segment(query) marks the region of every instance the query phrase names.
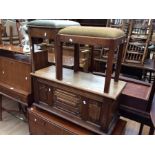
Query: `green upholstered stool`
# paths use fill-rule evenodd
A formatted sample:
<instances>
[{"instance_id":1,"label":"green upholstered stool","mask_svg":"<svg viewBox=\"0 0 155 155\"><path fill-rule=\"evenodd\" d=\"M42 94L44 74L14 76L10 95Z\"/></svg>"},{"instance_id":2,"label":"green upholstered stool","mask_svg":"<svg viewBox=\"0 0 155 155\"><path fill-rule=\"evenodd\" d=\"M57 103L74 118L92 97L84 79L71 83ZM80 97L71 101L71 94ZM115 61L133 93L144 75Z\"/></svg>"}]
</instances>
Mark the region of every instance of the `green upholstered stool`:
<instances>
[{"instance_id":1,"label":"green upholstered stool","mask_svg":"<svg viewBox=\"0 0 155 155\"><path fill-rule=\"evenodd\" d=\"M63 42L70 42L74 44L75 45L74 56L74 72L78 71L79 67L79 49L78 45L81 44L87 44L91 46L100 46L104 47L109 48L108 56L107 61L107 66L105 83L104 92L107 93L109 92L112 70L113 62L114 52L119 46L118 58L116 63L117 67L116 66L115 82L118 82L119 75L120 71L121 63L123 52L124 47L125 33L121 30L116 28L102 27L97 27L77 26L72 26L60 30L58 33L57 38L56 47L56 77L58 80L62 80L62 46L61 48ZM91 57L92 61L93 61L93 56Z\"/></svg>"},{"instance_id":2,"label":"green upholstered stool","mask_svg":"<svg viewBox=\"0 0 155 155\"><path fill-rule=\"evenodd\" d=\"M36 44L41 43L43 39L47 39L55 41L54 42L54 46L56 41L56 36L59 30L66 27L71 26L79 26L81 25L77 22L72 21L68 20L35 20L28 23L27 24L30 40L32 48L32 69L33 73L38 67L34 64L38 64L41 62L36 62L39 60L34 56L35 52L34 54L35 49L34 48L34 44Z\"/></svg>"},{"instance_id":3,"label":"green upholstered stool","mask_svg":"<svg viewBox=\"0 0 155 155\"><path fill-rule=\"evenodd\" d=\"M35 21L28 22L27 26L30 27L36 27L51 28L59 28L57 29L61 28L64 28L70 26L79 26L81 25L77 22L72 21L68 20L33 20Z\"/></svg>"}]
</instances>

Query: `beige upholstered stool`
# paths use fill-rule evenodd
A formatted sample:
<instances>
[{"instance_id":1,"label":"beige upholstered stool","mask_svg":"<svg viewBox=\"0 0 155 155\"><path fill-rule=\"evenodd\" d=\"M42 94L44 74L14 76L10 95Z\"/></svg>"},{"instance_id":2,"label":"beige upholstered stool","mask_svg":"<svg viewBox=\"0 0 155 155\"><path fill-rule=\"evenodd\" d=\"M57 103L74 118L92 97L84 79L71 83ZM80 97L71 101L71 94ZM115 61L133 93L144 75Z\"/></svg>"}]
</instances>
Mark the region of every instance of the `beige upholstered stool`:
<instances>
[{"instance_id":1,"label":"beige upholstered stool","mask_svg":"<svg viewBox=\"0 0 155 155\"><path fill-rule=\"evenodd\" d=\"M105 83L104 92L107 93L109 92L109 88L111 79L112 68L113 62L114 53L115 49L119 47L118 57L117 62L116 73L115 78L115 82L118 82L118 78L119 76L121 63L123 51L123 47L124 43L125 35L123 31L115 28L99 27L93 27L75 26L71 26L60 30L57 36L56 45L56 77L58 80L62 80L62 43L65 42L73 43L75 48L74 55L74 70L75 72L79 70L79 44L88 44L92 46L101 46L109 49L107 64L106 76Z\"/></svg>"}]
</instances>

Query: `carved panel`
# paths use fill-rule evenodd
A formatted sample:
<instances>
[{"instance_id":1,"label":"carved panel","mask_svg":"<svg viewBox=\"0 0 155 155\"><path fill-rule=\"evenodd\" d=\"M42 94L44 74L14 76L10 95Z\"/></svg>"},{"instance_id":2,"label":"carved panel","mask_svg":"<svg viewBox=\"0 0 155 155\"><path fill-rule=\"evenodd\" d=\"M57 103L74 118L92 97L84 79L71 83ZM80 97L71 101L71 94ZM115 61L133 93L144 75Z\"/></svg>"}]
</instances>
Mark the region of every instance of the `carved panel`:
<instances>
[{"instance_id":1,"label":"carved panel","mask_svg":"<svg viewBox=\"0 0 155 155\"><path fill-rule=\"evenodd\" d=\"M39 101L46 103L50 105L52 104L52 95L53 97L52 92L52 88L47 86L47 85L41 83L40 82L38 86L39 92L38 90L39 94Z\"/></svg>"},{"instance_id":2,"label":"carved panel","mask_svg":"<svg viewBox=\"0 0 155 155\"><path fill-rule=\"evenodd\" d=\"M79 115L80 115L81 109L80 111L81 107L81 103L80 105L81 100L80 96L74 94L69 92L64 91L60 89L54 89L54 106L58 108L63 109L65 111L67 111L74 114Z\"/></svg>"},{"instance_id":3,"label":"carved panel","mask_svg":"<svg viewBox=\"0 0 155 155\"><path fill-rule=\"evenodd\" d=\"M88 120L91 122L95 123L99 123L100 116L101 110L101 104L100 103L93 100L89 100L88 115Z\"/></svg>"}]
</instances>

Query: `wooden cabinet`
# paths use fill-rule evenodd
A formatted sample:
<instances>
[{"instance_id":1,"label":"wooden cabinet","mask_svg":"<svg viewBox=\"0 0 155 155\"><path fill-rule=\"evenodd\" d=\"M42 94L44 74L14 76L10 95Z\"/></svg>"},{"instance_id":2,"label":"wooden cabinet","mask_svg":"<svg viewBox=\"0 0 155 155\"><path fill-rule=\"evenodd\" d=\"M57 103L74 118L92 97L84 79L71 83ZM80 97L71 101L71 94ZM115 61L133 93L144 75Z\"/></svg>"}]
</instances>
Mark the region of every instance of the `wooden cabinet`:
<instances>
[{"instance_id":1,"label":"wooden cabinet","mask_svg":"<svg viewBox=\"0 0 155 155\"><path fill-rule=\"evenodd\" d=\"M124 87L126 83L120 81L120 87L121 88L117 87L118 91L112 89L108 94L104 94L102 90L100 94L100 88L100 82L103 83L103 77L93 76L95 75L80 72L76 74L70 69L64 69L64 73L66 76L67 80L73 76L74 76L74 80L69 79L75 83L71 84L65 81L59 82L55 79L54 71L55 66L52 66L39 70L32 74L33 83L34 97L34 101L35 101L34 105L51 113L61 117L64 119L81 126L89 130L98 134L103 134L107 133L110 134L118 120L118 101L119 95L121 91ZM96 88L93 90L91 90L91 85L95 86L94 85L94 81L99 84L98 86L96 83ZM85 78L88 83L82 82ZM45 74L42 72L46 70ZM92 80L90 82L88 77ZM110 86L113 87L113 85Z\"/></svg>"},{"instance_id":2,"label":"wooden cabinet","mask_svg":"<svg viewBox=\"0 0 155 155\"><path fill-rule=\"evenodd\" d=\"M116 125L118 121L118 99L126 83L122 81L118 81L119 74L122 61L117 61L115 78L113 81L111 78L113 59L115 49L119 47L118 60L122 59L123 52L123 48L125 36L123 31L118 30L109 28L81 27L76 27L72 26L74 27L69 27L70 30L66 29L61 30L57 35L55 44L56 60L56 66L47 66L38 70L35 67L32 74L34 95L34 105L39 108L51 113L51 114L60 117L64 120L79 126L93 132L97 134L111 134ZM89 44L91 47L96 46L100 46L109 48L109 53L108 55L106 76L105 78L93 75L89 73L78 72L79 70L79 44ZM74 46L74 71L62 67L62 49L63 42L68 43L72 43ZM35 36L31 31L30 35L32 40L32 46L33 44L33 37ZM38 60L33 57L33 66ZM35 53L33 48L32 53L33 55ZM108 31L109 36L105 35ZM114 33L118 35L110 35ZM93 52L91 58L93 60ZM38 32L32 31L35 32L38 36ZM46 32L47 34L51 32ZM92 32L96 33L95 35ZM96 35L97 34L102 34L100 35Z\"/></svg>"},{"instance_id":3,"label":"wooden cabinet","mask_svg":"<svg viewBox=\"0 0 155 155\"><path fill-rule=\"evenodd\" d=\"M85 134L86 135L90 134L94 134L94 133L79 126L62 119L61 118L54 115L48 113L42 110L35 108L30 108L28 112L29 116L29 124L30 134L41 135L76 135L81 135Z\"/></svg>"},{"instance_id":4,"label":"wooden cabinet","mask_svg":"<svg viewBox=\"0 0 155 155\"><path fill-rule=\"evenodd\" d=\"M47 111L42 110L35 107L33 107L28 110L29 126L30 134L35 135L93 135L97 133L91 132L91 131L79 126L75 124L65 120L57 116L47 112ZM119 120L114 129L112 132L113 135L119 135L124 134L126 123L127 122L120 119Z\"/></svg>"},{"instance_id":5,"label":"wooden cabinet","mask_svg":"<svg viewBox=\"0 0 155 155\"><path fill-rule=\"evenodd\" d=\"M0 92L1 94L9 97L17 101L26 105L27 105L32 102L31 93L31 75L30 77L31 69L31 63L29 57L21 53L19 54L16 53L16 51L12 51L1 49L0 50Z\"/></svg>"}]
</instances>

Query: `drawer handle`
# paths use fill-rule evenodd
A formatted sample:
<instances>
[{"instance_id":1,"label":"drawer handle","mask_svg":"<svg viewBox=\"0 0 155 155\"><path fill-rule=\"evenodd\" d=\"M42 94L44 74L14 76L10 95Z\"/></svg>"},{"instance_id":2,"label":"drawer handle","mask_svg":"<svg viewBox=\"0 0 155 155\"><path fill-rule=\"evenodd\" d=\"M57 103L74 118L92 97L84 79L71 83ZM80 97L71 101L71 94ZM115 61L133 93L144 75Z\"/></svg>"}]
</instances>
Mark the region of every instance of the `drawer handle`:
<instances>
[{"instance_id":1,"label":"drawer handle","mask_svg":"<svg viewBox=\"0 0 155 155\"><path fill-rule=\"evenodd\" d=\"M28 77L25 77L25 80L28 80Z\"/></svg>"},{"instance_id":2,"label":"drawer handle","mask_svg":"<svg viewBox=\"0 0 155 155\"><path fill-rule=\"evenodd\" d=\"M83 104L86 105L87 104L86 101L83 101Z\"/></svg>"},{"instance_id":3,"label":"drawer handle","mask_svg":"<svg viewBox=\"0 0 155 155\"><path fill-rule=\"evenodd\" d=\"M51 88L49 88L49 92L51 92Z\"/></svg>"},{"instance_id":4,"label":"drawer handle","mask_svg":"<svg viewBox=\"0 0 155 155\"><path fill-rule=\"evenodd\" d=\"M2 75L3 74L6 72L2 71Z\"/></svg>"},{"instance_id":5,"label":"drawer handle","mask_svg":"<svg viewBox=\"0 0 155 155\"><path fill-rule=\"evenodd\" d=\"M36 122L37 120L35 117L34 121Z\"/></svg>"}]
</instances>

